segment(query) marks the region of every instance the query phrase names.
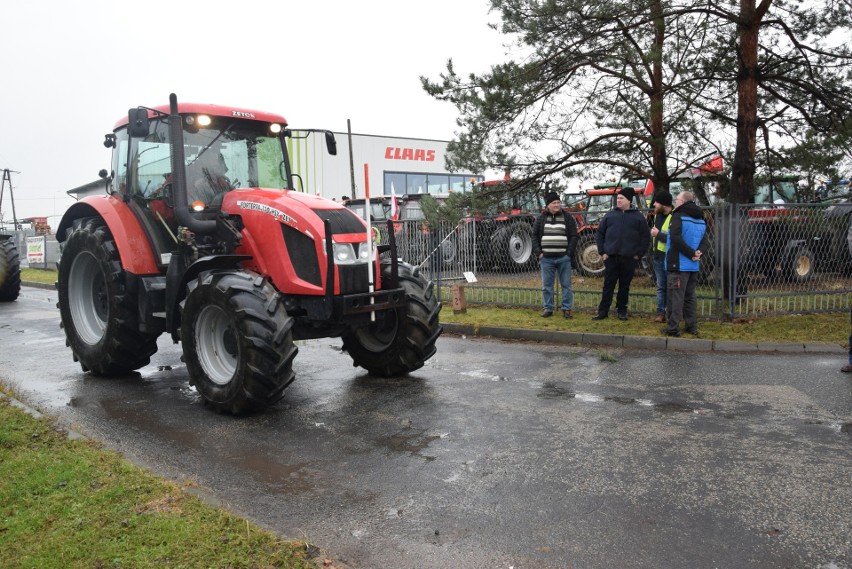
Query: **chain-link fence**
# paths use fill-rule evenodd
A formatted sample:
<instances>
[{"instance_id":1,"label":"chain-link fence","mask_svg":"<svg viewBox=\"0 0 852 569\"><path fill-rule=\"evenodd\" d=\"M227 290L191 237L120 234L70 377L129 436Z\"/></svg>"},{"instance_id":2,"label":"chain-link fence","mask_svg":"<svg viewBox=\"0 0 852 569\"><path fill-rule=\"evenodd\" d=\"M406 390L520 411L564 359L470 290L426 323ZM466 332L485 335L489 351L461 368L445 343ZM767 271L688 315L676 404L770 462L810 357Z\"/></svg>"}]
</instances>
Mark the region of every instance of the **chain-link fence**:
<instances>
[{"instance_id":1,"label":"chain-link fence","mask_svg":"<svg viewBox=\"0 0 852 569\"><path fill-rule=\"evenodd\" d=\"M751 205L735 204L704 208L710 246L702 258L698 292L699 316L714 317L849 310L852 305L852 238L852 203L835 204ZM451 284L465 282L465 297L470 304L540 307L542 303L539 265L532 252L532 229L534 214L465 218L459 224L435 223L428 226L419 220L394 222L393 227L399 256L405 261L418 266L438 284L443 300L449 300ZM574 254L573 286L576 310L596 311L602 288L603 262L598 254L595 236L599 215L581 211L573 213L579 229L579 241ZM635 313L656 313L656 285L649 255L643 259L631 285L630 310ZM377 225L384 243L387 239L387 225ZM475 276L475 283L468 283L464 273Z\"/></svg>"}]
</instances>

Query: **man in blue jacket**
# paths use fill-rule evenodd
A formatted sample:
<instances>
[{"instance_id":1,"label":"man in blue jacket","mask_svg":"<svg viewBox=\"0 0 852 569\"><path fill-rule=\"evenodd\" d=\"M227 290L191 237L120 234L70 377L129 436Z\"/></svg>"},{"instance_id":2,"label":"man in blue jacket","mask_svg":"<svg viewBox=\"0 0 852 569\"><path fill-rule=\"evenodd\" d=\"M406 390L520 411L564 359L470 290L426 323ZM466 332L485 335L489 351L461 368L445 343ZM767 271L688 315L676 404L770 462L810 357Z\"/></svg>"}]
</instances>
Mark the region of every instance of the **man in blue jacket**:
<instances>
[{"instance_id":1,"label":"man in blue jacket","mask_svg":"<svg viewBox=\"0 0 852 569\"><path fill-rule=\"evenodd\" d=\"M669 226L666 248L667 292L667 326L661 330L667 336L680 336L680 321L684 320L686 332L698 336L697 309L697 297L695 292L702 253L701 249L707 247L705 218L700 207L694 203L694 197L691 192L683 191L676 198Z\"/></svg>"},{"instance_id":2,"label":"man in blue jacket","mask_svg":"<svg viewBox=\"0 0 852 569\"><path fill-rule=\"evenodd\" d=\"M620 190L616 198L616 208L605 215L598 227L596 235L598 252L604 261L605 270L602 296L597 313L592 320L602 320L607 318L612 301L616 283L618 287L616 302L617 315L620 320L628 320L628 305L630 285L638 262L650 247L650 229L644 216L631 204L635 194L633 188L627 187Z\"/></svg>"}]
</instances>

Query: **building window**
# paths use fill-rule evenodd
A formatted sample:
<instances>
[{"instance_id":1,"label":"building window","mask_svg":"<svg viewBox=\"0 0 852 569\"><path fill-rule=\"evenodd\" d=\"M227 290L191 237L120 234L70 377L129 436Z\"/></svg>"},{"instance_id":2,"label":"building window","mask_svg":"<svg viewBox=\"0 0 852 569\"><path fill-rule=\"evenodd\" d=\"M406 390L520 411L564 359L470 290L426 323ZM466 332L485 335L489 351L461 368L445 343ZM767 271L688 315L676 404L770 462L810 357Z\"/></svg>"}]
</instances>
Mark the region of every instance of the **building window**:
<instances>
[{"instance_id":1,"label":"building window","mask_svg":"<svg viewBox=\"0 0 852 569\"><path fill-rule=\"evenodd\" d=\"M484 177L480 175L466 174L459 175L455 174L439 174L396 172L385 172L383 193L387 196L391 196L391 189L398 196L409 194L426 194L446 196L449 192L466 192L472 188L471 180L478 182L484 181Z\"/></svg>"}]
</instances>

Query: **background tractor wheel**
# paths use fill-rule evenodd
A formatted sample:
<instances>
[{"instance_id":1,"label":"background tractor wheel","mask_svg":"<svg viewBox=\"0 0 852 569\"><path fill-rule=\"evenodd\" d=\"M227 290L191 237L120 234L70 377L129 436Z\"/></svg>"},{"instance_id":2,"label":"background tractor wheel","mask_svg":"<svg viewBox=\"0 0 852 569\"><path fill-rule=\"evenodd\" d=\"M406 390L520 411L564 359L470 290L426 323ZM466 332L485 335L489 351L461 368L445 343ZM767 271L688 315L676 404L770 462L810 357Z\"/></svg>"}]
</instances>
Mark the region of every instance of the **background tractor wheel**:
<instances>
[{"instance_id":1,"label":"background tractor wheel","mask_svg":"<svg viewBox=\"0 0 852 569\"><path fill-rule=\"evenodd\" d=\"M11 302L16 300L19 296L21 284L20 277L20 268L19 255L13 238L4 239L0 236L0 302Z\"/></svg>"},{"instance_id":2,"label":"background tractor wheel","mask_svg":"<svg viewBox=\"0 0 852 569\"><path fill-rule=\"evenodd\" d=\"M181 337L184 355L191 382L203 397L205 403L219 412L241 414L265 408L281 399L285 388L295 379L292 364L297 351L292 338L293 318L288 315L274 287L256 274L245 272L205 271L189 284L187 296L181 305Z\"/></svg>"},{"instance_id":3,"label":"background tractor wheel","mask_svg":"<svg viewBox=\"0 0 852 569\"><path fill-rule=\"evenodd\" d=\"M434 292L433 283L422 276L419 270L405 263L400 263L398 272L400 285L406 292L407 306L403 309L377 314L376 322L364 327L355 329L343 335L343 349L349 353L355 366L363 367L372 375L382 377L393 377L403 375L420 368L436 352L435 343L442 330L437 321L441 306ZM391 275L390 261L382 262L382 281L387 283Z\"/></svg>"},{"instance_id":4,"label":"background tractor wheel","mask_svg":"<svg viewBox=\"0 0 852 569\"><path fill-rule=\"evenodd\" d=\"M785 277L790 281L800 283L808 281L814 276L815 270L815 260L812 252L806 246L801 246L789 257L784 266Z\"/></svg>"},{"instance_id":5,"label":"background tractor wheel","mask_svg":"<svg viewBox=\"0 0 852 569\"><path fill-rule=\"evenodd\" d=\"M596 238L595 234L588 234L580 236L575 253L576 265L578 270L581 275L589 277L601 276L604 272L604 261L598 252Z\"/></svg>"},{"instance_id":6,"label":"background tractor wheel","mask_svg":"<svg viewBox=\"0 0 852 569\"><path fill-rule=\"evenodd\" d=\"M532 229L529 223L522 222L515 222L498 230L494 233L492 244L497 257L498 265L504 269L516 269L525 270L531 268L534 264Z\"/></svg>"},{"instance_id":7,"label":"background tractor wheel","mask_svg":"<svg viewBox=\"0 0 852 569\"><path fill-rule=\"evenodd\" d=\"M126 290L126 274L122 268L118 250L109 229L101 218L87 218L75 221L65 242L58 274L58 290L60 314L67 341L73 352L75 360L80 362L83 369L101 375L121 374L148 365L151 355L157 351L157 335L141 332L138 325L136 296Z\"/></svg>"}]
</instances>

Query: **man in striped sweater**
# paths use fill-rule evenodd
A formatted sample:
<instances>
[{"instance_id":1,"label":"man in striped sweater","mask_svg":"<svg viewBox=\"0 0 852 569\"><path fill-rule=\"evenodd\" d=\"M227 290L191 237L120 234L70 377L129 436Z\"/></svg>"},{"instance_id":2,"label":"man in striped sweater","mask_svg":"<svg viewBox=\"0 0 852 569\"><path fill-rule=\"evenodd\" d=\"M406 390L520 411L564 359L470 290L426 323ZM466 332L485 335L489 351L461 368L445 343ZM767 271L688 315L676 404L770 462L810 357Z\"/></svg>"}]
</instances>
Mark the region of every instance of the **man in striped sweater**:
<instances>
[{"instance_id":1,"label":"man in striped sweater","mask_svg":"<svg viewBox=\"0 0 852 569\"><path fill-rule=\"evenodd\" d=\"M543 306L542 317L551 317L554 312L554 278L558 275L562 291L561 308L564 318L572 318L573 294L571 279L572 271L572 256L578 240L577 227L574 218L562 209L560 196L554 192L549 192L545 197L546 208L535 221L533 227L533 252L539 260L542 280Z\"/></svg>"}]
</instances>

